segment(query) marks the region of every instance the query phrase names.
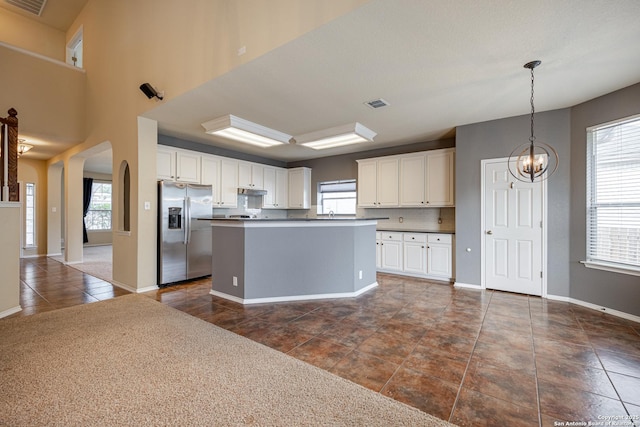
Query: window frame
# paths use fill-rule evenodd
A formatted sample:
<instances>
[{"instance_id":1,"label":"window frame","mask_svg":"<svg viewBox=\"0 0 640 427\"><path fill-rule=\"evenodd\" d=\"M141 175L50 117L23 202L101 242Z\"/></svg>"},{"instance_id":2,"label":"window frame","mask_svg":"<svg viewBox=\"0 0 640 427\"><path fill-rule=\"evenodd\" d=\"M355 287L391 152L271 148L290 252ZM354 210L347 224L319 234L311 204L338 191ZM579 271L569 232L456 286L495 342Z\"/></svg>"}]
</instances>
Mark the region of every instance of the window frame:
<instances>
[{"instance_id":1,"label":"window frame","mask_svg":"<svg viewBox=\"0 0 640 427\"><path fill-rule=\"evenodd\" d=\"M37 222L36 214L37 216L36 205L37 201L36 184L32 182L25 182L24 187L24 237L24 243L23 248L26 249L37 248ZM28 213L30 209L32 212L32 231L29 231L28 222ZM28 244L28 237L31 233L33 242ZM30 195L28 190L29 186L33 188L33 194ZM28 206L29 202L29 198L33 202L31 207Z\"/></svg>"},{"instance_id":2,"label":"window frame","mask_svg":"<svg viewBox=\"0 0 640 427\"><path fill-rule=\"evenodd\" d=\"M110 228L91 228L92 222L90 221L85 221L86 225L87 232L112 232L113 230L113 182L110 181L94 179L92 186L92 199L89 208L87 212L87 218L91 212L109 212L109 220ZM109 205L110 203L110 209L91 209L91 205L93 204L93 196L94 192L93 185L109 185L111 188Z\"/></svg>"},{"instance_id":3,"label":"window frame","mask_svg":"<svg viewBox=\"0 0 640 427\"><path fill-rule=\"evenodd\" d=\"M640 114L620 119L587 128L586 133L586 157L586 218L585 241L585 251L586 259L580 262L586 267L613 272L631 275L640 276L640 260L635 263L617 262L599 258L595 252L598 246L596 241L597 237L593 235L597 231L597 226L594 222L596 217L595 210L613 206L624 207L633 209L640 208L638 202L632 201L622 201L618 200L605 202L600 203L594 200L597 192L596 183L597 166L603 167L598 162L594 154L594 148L596 143L595 136L596 132L601 131L630 123L636 123L640 127ZM637 172L632 171L633 175Z\"/></svg>"},{"instance_id":4,"label":"window frame","mask_svg":"<svg viewBox=\"0 0 640 427\"><path fill-rule=\"evenodd\" d=\"M353 190L334 191L330 193L353 193L353 197L346 197L343 199L353 199L354 205L353 213L339 212L334 212L333 215L338 216L351 217L355 216L357 213L357 183L355 178L351 179L333 180L317 182L317 208L316 212L318 216L328 216L332 215L330 212L324 212L324 205L325 199L321 190L323 185L342 184L353 184Z\"/></svg>"}]
</instances>

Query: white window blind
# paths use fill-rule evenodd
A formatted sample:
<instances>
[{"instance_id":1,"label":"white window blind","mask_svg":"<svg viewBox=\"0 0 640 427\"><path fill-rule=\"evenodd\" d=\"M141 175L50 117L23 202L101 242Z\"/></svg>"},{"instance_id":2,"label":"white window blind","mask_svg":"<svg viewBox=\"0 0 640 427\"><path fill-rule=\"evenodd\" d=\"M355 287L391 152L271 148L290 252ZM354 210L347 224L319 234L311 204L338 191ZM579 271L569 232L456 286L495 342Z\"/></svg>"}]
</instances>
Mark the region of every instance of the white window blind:
<instances>
[{"instance_id":1,"label":"white window blind","mask_svg":"<svg viewBox=\"0 0 640 427\"><path fill-rule=\"evenodd\" d=\"M640 117L631 118L588 129L587 140L587 261L613 264L625 268L640 268Z\"/></svg>"}]
</instances>

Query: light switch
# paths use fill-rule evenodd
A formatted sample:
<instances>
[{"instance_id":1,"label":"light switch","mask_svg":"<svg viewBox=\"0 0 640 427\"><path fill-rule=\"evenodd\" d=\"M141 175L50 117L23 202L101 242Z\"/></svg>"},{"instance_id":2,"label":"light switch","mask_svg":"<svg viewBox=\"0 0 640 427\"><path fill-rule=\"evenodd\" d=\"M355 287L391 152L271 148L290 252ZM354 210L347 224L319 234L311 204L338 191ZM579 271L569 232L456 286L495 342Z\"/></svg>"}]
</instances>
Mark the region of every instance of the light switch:
<instances>
[{"instance_id":1,"label":"light switch","mask_svg":"<svg viewBox=\"0 0 640 427\"><path fill-rule=\"evenodd\" d=\"M149 201L145 201L144 204L144 208L145 210L149 210L151 209L151 205Z\"/></svg>"},{"instance_id":2,"label":"light switch","mask_svg":"<svg viewBox=\"0 0 640 427\"><path fill-rule=\"evenodd\" d=\"M57 212L57 207L52 207L52 212L55 213Z\"/></svg>"}]
</instances>

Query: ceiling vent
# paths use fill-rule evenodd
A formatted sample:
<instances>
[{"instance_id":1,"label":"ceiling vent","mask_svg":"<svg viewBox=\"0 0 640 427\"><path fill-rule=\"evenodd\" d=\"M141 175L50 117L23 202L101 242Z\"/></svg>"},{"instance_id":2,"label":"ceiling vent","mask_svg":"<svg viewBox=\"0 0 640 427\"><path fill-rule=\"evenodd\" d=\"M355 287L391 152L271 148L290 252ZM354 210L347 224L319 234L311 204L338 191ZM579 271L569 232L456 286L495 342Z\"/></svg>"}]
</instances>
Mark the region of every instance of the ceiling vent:
<instances>
[{"instance_id":1,"label":"ceiling vent","mask_svg":"<svg viewBox=\"0 0 640 427\"><path fill-rule=\"evenodd\" d=\"M370 101L364 102L366 103L364 104L373 109L376 109L388 106L389 104L388 102L380 98L379 99L375 99Z\"/></svg>"},{"instance_id":2,"label":"ceiling vent","mask_svg":"<svg viewBox=\"0 0 640 427\"><path fill-rule=\"evenodd\" d=\"M46 0L5 0L5 2L35 15L40 16L44 7L46 3Z\"/></svg>"}]
</instances>

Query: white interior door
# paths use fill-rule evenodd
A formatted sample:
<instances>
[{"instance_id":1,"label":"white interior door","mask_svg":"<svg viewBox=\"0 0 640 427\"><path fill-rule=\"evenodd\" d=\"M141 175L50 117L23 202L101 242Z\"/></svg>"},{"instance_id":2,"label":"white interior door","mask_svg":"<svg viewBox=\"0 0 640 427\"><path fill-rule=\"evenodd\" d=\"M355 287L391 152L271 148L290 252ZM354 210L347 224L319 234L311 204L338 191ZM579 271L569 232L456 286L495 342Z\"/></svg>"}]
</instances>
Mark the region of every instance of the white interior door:
<instances>
[{"instance_id":1,"label":"white interior door","mask_svg":"<svg viewBox=\"0 0 640 427\"><path fill-rule=\"evenodd\" d=\"M543 202L542 184L521 182L512 177L508 171L506 161L489 161L484 163L484 258L485 288L542 296L543 246L543 230L542 226Z\"/></svg>"}]
</instances>

